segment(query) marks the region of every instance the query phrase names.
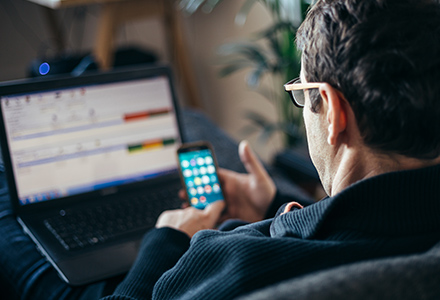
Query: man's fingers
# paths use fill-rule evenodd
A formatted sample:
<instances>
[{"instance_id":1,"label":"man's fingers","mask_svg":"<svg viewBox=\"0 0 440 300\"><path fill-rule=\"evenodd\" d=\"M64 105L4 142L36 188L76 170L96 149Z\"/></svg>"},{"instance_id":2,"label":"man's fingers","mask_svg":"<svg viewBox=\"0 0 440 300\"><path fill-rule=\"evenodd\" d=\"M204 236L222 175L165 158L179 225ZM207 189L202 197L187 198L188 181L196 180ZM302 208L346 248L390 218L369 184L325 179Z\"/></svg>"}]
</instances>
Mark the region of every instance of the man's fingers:
<instances>
[{"instance_id":1,"label":"man's fingers","mask_svg":"<svg viewBox=\"0 0 440 300\"><path fill-rule=\"evenodd\" d=\"M252 150L249 144L246 140L245 140L240 143L239 148L239 154L240 158L246 169L248 173L253 174L257 176L261 176L266 177L267 173L264 167L256 155Z\"/></svg>"},{"instance_id":2,"label":"man's fingers","mask_svg":"<svg viewBox=\"0 0 440 300\"><path fill-rule=\"evenodd\" d=\"M221 214L223 211L225 207L225 201L220 200L214 202L209 205L204 209L204 213L209 217L210 221L211 224L215 224L219 219Z\"/></svg>"},{"instance_id":3,"label":"man's fingers","mask_svg":"<svg viewBox=\"0 0 440 300\"><path fill-rule=\"evenodd\" d=\"M229 178L233 177L235 173L234 171L229 170L221 168L220 167L217 171L219 178L222 181L227 180Z\"/></svg>"},{"instance_id":4,"label":"man's fingers","mask_svg":"<svg viewBox=\"0 0 440 300\"><path fill-rule=\"evenodd\" d=\"M180 189L178 192L178 197L183 200L186 200L187 198L186 191L184 189Z\"/></svg>"}]
</instances>

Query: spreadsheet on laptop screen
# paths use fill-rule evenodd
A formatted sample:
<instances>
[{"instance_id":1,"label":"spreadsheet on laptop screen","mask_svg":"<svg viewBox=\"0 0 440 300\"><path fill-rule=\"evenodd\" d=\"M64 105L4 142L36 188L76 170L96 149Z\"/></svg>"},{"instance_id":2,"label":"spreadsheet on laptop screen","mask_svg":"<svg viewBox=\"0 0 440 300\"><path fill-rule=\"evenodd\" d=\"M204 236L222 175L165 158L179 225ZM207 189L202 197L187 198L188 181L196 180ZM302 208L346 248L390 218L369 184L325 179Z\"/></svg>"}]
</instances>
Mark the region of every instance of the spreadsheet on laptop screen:
<instances>
[{"instance_id":1,"label":"spreadsheet on laptop screen","mask_svg":"<svg viewBox=\"0 0 440 300\"><path fill-rule=\"evenodd\" d=\"M2 97L1 102L6 131L19 200L22 205L74 195L81 193L143 180L171 172L177 170L176 151L181 141L170 86L166 76L138 80L77 87Z\"/></svg>"}]
</instances>

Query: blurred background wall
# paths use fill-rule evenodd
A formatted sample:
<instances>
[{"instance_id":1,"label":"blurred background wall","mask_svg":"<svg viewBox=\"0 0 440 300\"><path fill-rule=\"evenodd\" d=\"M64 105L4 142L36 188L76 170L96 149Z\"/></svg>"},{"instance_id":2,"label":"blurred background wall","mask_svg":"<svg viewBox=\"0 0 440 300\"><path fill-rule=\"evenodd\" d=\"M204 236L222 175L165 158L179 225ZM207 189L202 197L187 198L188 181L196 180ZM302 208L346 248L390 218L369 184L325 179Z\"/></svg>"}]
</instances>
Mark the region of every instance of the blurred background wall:
<instances>
[{"instance_id":1,"label":"blurred background wall","mask_svg":"<svg viewBox=\"0 0 440 300\"><path fill-rule=\"evenodd\" d=\"M280 136L275 136L268 142L260 143L257 134L248 135L242 131L250 122L245 117L246 111L255 111L271 119L276 119L275 109L269 101L247 87L245 80L246 72L238 72L225 78L220 78L218 74L220 66L217 50L220 45L247 37L266 26L270 21L270 17L262 7L255 6L244 26L240 27L234 24L235 15L245 0L223 1L210 15L199 11L192 15L183 17L183 29L189 52L189 60L197 85L201 100L201 110L206 114L220 127L236 140L248 139L263 160L270 161L274 153L282 149ZM52 56L56 54L55 42L48 25L45 9L41 6L25 0L0 0L0 81L19 79L27 76L30 63L37 58ZM101 8L99 4L65 8L55 10L55 16L61 25L61 30L66 40L66 53L81 53L90 51L94 45ZM117 32L116 46L136 45L154 51L163 62L170 62L170 57L166 50L167 42L163 25L159 19L152 18L124 24ZM183 93L179 92L181 104L186 106L189 100L184 98ZM178 84L182 81L176 77Z\"/></svg>"}]
</instances>

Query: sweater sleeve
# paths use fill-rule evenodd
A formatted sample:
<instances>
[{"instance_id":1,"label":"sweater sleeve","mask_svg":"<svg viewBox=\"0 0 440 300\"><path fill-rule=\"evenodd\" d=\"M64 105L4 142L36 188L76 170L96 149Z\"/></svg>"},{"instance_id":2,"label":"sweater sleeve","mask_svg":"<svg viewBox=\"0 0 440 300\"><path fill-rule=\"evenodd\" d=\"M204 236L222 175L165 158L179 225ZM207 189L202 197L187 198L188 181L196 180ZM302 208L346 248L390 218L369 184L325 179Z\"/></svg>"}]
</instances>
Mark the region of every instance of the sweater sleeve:
<instances>
[{"instance_id":1,"label":"sweater sleeve","mask_svg":"<svg viewBox=\"0 0 440 300\"><path fill-rule=\"evenodd\" d=\"M118 286L115 290L113 295L105 297L101 300L130 300L151 299L153 288L155 284L162 274L174 266L180 258L189 248L190 239L185 233L169 228L152 229L144 238L137 258L131 269L125 278Z\"/></svg>"}]
</instances>

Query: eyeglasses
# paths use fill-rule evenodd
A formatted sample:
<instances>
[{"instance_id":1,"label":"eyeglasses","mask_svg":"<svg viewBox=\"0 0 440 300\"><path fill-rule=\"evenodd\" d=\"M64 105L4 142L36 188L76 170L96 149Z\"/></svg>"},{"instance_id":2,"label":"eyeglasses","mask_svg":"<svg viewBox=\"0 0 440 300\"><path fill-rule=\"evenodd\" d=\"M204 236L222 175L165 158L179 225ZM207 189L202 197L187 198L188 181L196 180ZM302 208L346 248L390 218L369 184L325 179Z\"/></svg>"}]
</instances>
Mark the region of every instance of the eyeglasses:
<instances>
[{"instance_id":1,"label":"eyeglasses","mask_svg":"<svg viewBox=\"0 0 440 300\"><path fill-rule=\"evenodd\" d=\"M301 83L301 79L299 78L295 78L285 84L284 83L284 88L287 93L289 94L294 105L300 108L303 108L305 104L305 99L304 90L310 89L314 89L319 88L322 83Z\"/></svg>"}]
</instances>

